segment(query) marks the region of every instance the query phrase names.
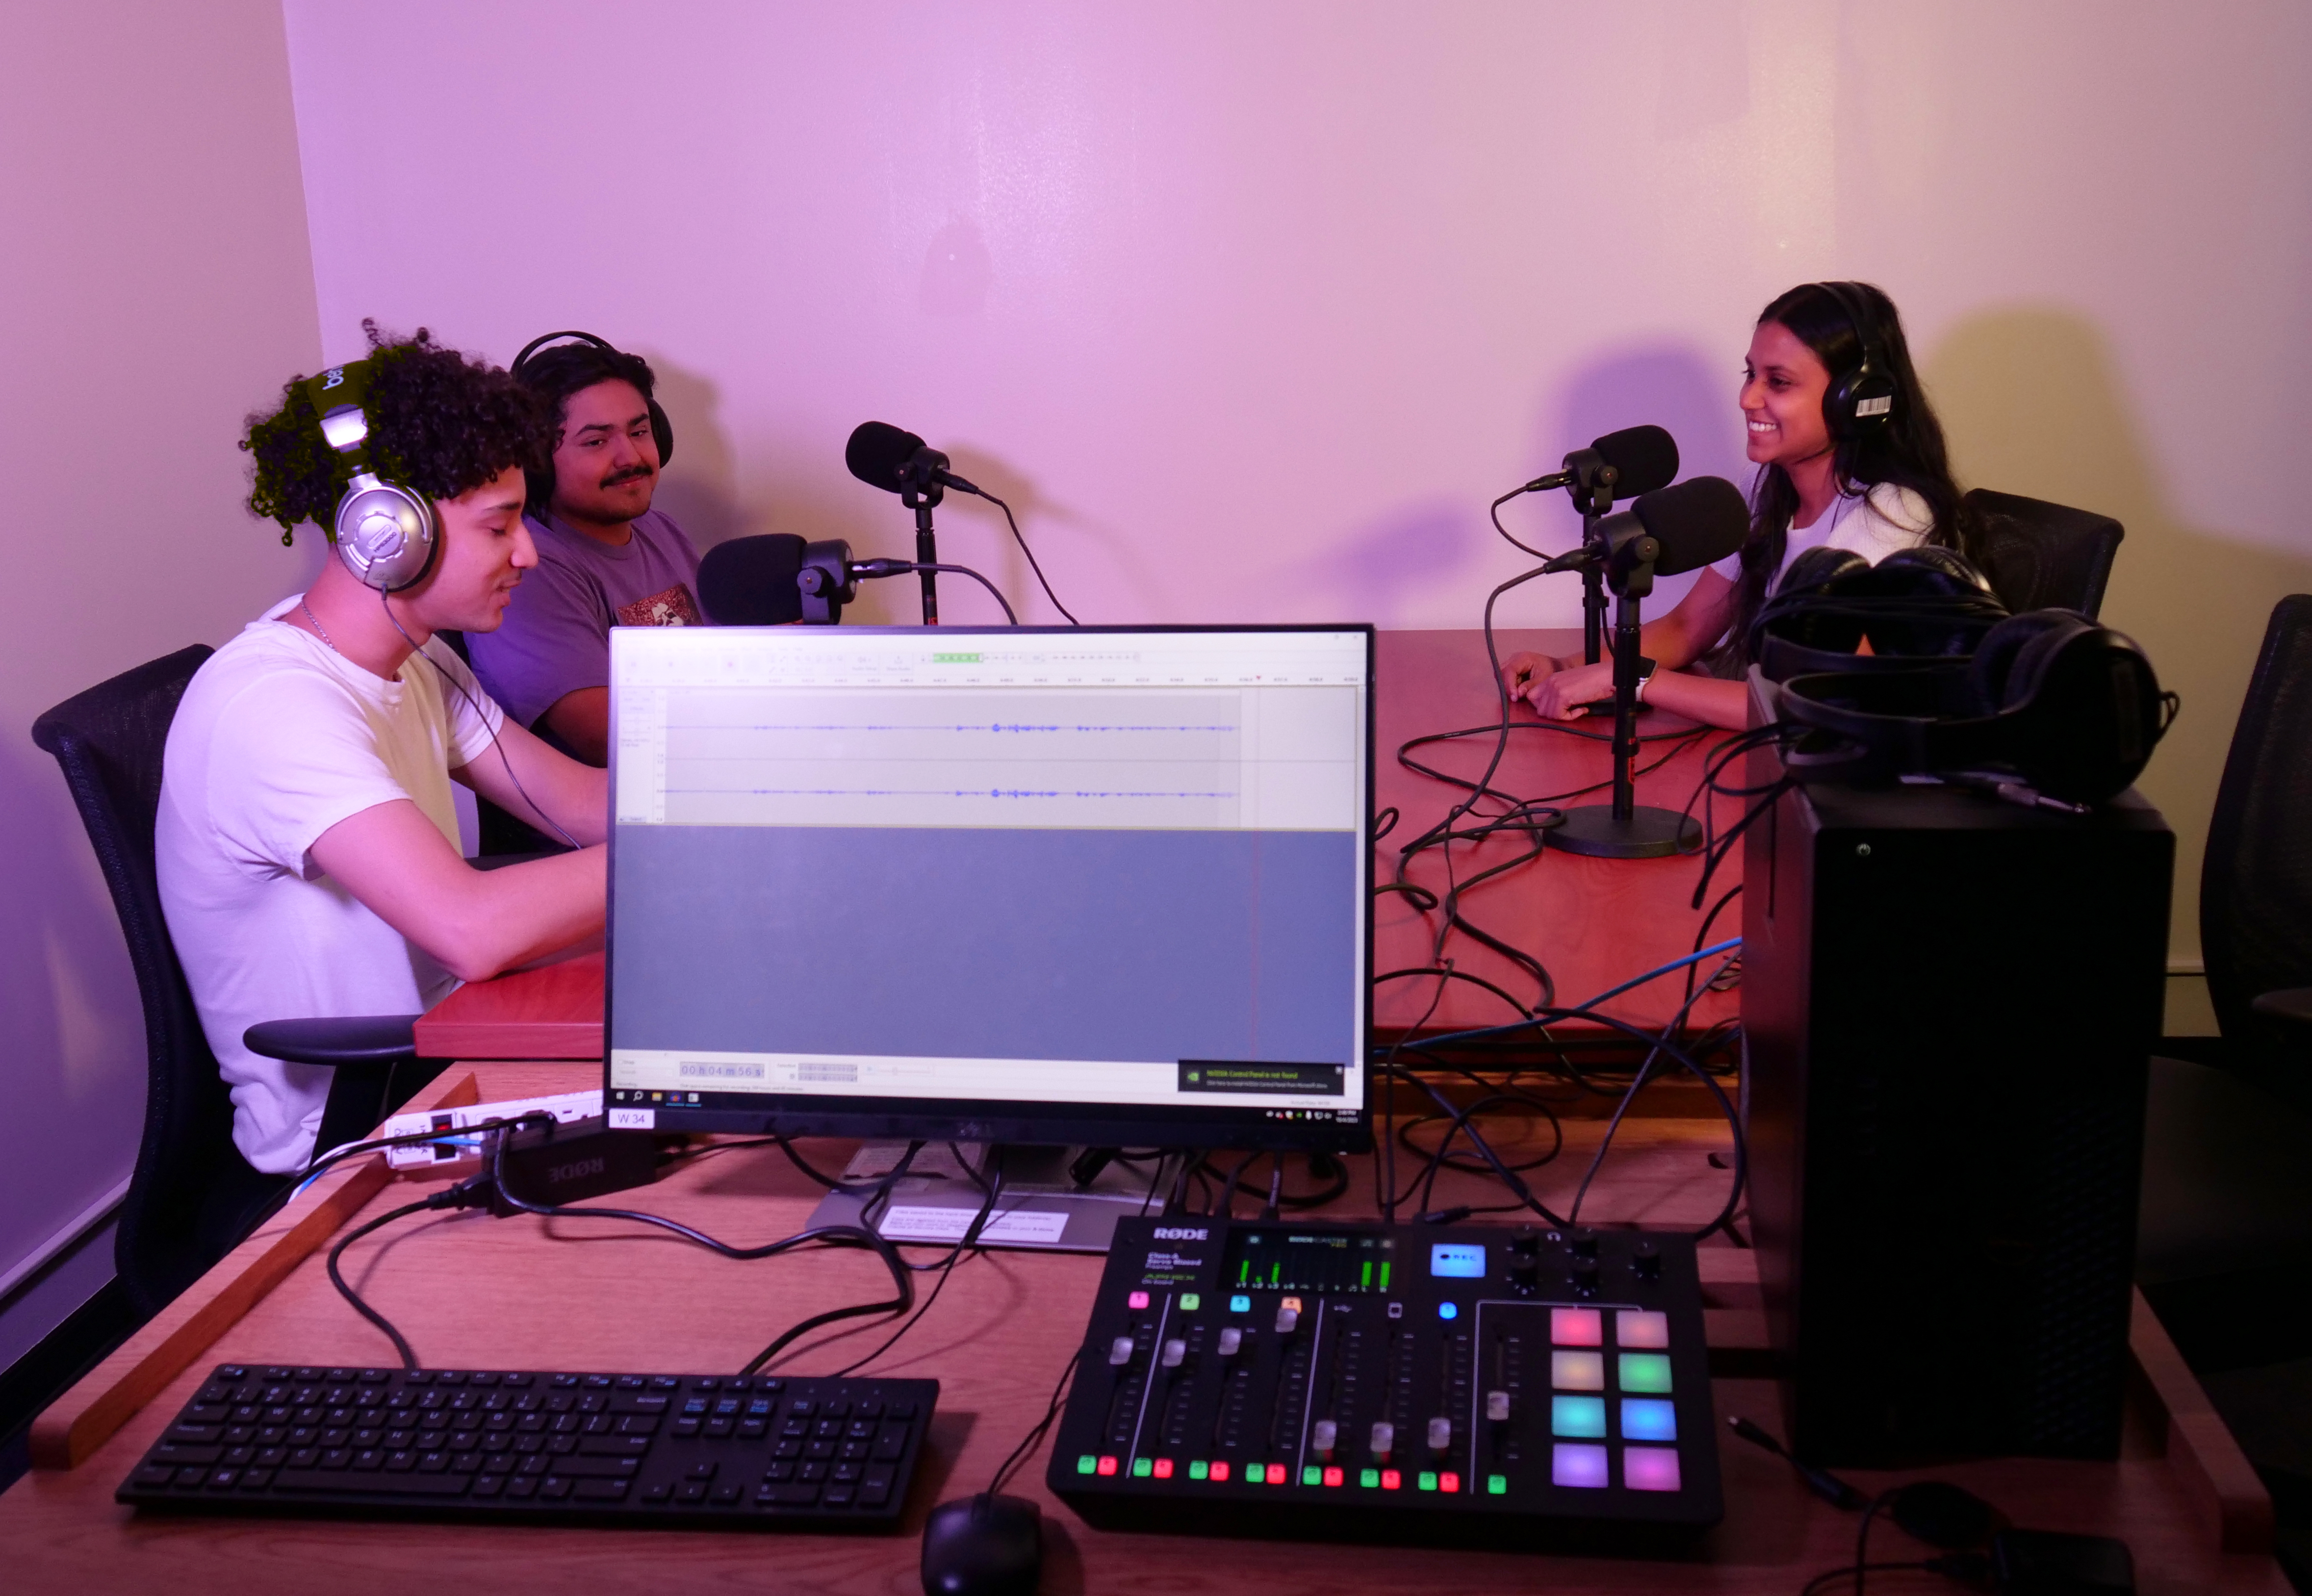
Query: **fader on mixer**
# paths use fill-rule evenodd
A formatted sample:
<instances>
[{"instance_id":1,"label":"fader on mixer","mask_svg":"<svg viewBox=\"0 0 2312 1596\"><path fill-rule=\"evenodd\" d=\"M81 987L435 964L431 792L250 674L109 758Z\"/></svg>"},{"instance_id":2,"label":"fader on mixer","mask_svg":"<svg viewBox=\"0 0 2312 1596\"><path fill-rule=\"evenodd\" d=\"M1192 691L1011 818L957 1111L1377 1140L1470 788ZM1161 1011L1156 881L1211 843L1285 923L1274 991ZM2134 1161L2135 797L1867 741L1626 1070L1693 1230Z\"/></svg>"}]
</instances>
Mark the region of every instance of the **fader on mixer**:
<instances>
[{"instance_id":1,"label":"fader on mixer","mask_svg":"<svg viewBox=\"0 0 2312 1596\"><path fill-rule=\"evenodd\" d=\"M1048 1472L1049 1486L1093 1524L1346 1539L1480 1540L1514 1545L1647 1539L1705 1529L1721 1515L1716 1447L1693 1243L1681 1234L1496 1227L1427 1228L1169 1218L1119 1224Z\"/></svg>"}]
</instances>

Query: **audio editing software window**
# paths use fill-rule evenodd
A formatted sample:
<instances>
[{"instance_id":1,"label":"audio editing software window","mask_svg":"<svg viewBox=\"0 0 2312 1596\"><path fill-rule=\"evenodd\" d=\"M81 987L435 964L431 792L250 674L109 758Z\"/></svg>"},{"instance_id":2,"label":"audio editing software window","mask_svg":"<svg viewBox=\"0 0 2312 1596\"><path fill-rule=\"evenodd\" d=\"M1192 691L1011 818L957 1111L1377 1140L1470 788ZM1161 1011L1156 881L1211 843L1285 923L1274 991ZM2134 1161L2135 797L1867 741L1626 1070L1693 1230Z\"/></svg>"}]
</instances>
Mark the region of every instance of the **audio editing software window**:
<instances>
[{"instance_id":1,"label":"audio editing software window","mask_svg":"<svg viewBox=\"0 0 2312 1596\"><path fill-rule=\"evenodd\" d=\"M1368 638L1361 632L940 632L850 628L615 629L612 653L615 760L609 1084L615 1101L731 1104L741 1095L1235 1107L1293 1117L1353 1118L1361 1103L1368 850L1363 842Z\"/></svg>"}]
</instances>

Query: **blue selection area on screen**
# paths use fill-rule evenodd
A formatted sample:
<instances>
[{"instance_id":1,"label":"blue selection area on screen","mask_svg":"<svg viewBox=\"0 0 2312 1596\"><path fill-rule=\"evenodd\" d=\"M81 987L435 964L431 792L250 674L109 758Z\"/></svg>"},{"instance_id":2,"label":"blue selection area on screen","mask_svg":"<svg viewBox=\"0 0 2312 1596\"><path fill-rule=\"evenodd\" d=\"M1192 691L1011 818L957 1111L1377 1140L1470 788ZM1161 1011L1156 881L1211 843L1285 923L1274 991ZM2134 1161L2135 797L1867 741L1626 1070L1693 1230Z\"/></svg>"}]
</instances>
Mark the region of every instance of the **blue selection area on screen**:
<instances>
[{"instance_id":1,"label":"blue selection area on screen","mask_svg":"<svg viewBox=\"0 0 2312 1596\"><path fill-rule=\"evenodd\" d=\"M1440 1243L1432 1246L1431 1274L1436 1278L1483 1279L1485 1274L1485 1252L1483 1244Z\"/></svg>"},{"instance_id":2,"label":"blue selection area on screen","mask_svg":"<svg viewBox=\"0 0 2312 1596\"><path fill-rule=\"evenodd\" d=\"M1349 832L1165 831L624 825L616 835L610 1043L614 1048L985 1058L1171 1060L1185 1059L1353 1063L1358 998L1356 834Z\"/></svg>"}]
</instances>

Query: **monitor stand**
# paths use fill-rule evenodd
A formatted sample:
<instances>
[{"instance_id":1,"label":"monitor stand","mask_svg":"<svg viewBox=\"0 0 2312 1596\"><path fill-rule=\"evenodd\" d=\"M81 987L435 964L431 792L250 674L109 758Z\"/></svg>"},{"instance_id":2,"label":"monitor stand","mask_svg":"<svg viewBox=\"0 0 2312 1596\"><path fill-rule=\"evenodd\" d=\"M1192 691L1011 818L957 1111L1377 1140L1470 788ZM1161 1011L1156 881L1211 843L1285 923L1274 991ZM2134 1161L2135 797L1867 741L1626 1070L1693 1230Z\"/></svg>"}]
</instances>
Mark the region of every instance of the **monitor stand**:
<instances>
[{"instance_id":1,"label":"monitor stand","mask_svg":"<svg viewBox=\"0 0 2312 1596\"><path fill-rule=\"evenodd\" d=\"M1118 1218L1160 1213L1178 1164L1178 1155L1165 1154L1148 1163L1108 1162L1086 1185L1077 1186L1070 1170L1086 1149L1075 1147L1009 1147L926 1141L904 1175L867 1217L871 1197L831 1190L810 1216L811 1226L869 1224L889 1241L939 1244L959 1243L985 1200L984 1190L956 1160L959 1150L976 1172L1000 1159L1005 1181L994 1212L981 1234L980 1244L992 1247L1106 1253ZM909 1144L900 1141L863 1142L841 1174L846 1185L873 1182L896 1167Z\"/></svg>"}]
</instances>

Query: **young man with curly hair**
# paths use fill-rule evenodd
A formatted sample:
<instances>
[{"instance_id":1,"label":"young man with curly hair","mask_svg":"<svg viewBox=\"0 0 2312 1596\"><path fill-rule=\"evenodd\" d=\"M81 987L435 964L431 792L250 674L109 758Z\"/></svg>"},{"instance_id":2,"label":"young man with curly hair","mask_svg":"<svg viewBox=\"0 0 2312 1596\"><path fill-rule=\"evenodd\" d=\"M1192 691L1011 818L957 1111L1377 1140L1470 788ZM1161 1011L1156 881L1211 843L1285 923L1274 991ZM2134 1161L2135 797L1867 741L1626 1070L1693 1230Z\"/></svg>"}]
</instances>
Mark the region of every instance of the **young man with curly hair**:
<instances>
[{"instance_id":1,"label":"young man with curly hair","mask_svg":"<svg viewBox=\"0 0 2312 1596\"><path fill-rule=\"evenodd\" d=\"M548 434L535 398L504 374L432 343L428 334L389 344L371 327L372 353L360 370L370 468L433 501L441 533L430 566L409 587L381 592L334 553L310 589L276 605L208 658L188 685L168 737L155 846L163 909L208 1040L232 1092L235 1144L258 1170L292 1172L310 1161L332 1072L257 1057L242 1044L244 1029L264 1019L421 1013L462 980L480 980L598 936L606 912L607 776L556 752L504 715L435 632L488 632L537 557L521 519L527 469L542 457ZM329 528L354 463L324 442L311 383L291 381L277 412L251 417L243 445L257 459L250 507L289 529L307 519ZM460 856L451 780L581 846L559 856L481 873Z\"/></svg>"},{"instance_id":2,"label":"young man with curly hair","mask_svg":"<svg viewBox=\"0 0 2312 1596\"><path fill-rule=\"evenodd\" d=\"M655 374L642 358L591 342L555 345L518 362L519 378L548 408L553 432L548 466L530 485L530 532L539 554L539 568L514 595L501 630L469 640L476 672L510 714L591 764L607 764L609 726L608 632L613 625L699 624L703 619L695 596L700 554L672 518L651 507L661 465L651 414Z\"/></svg>"}]
</instances>

